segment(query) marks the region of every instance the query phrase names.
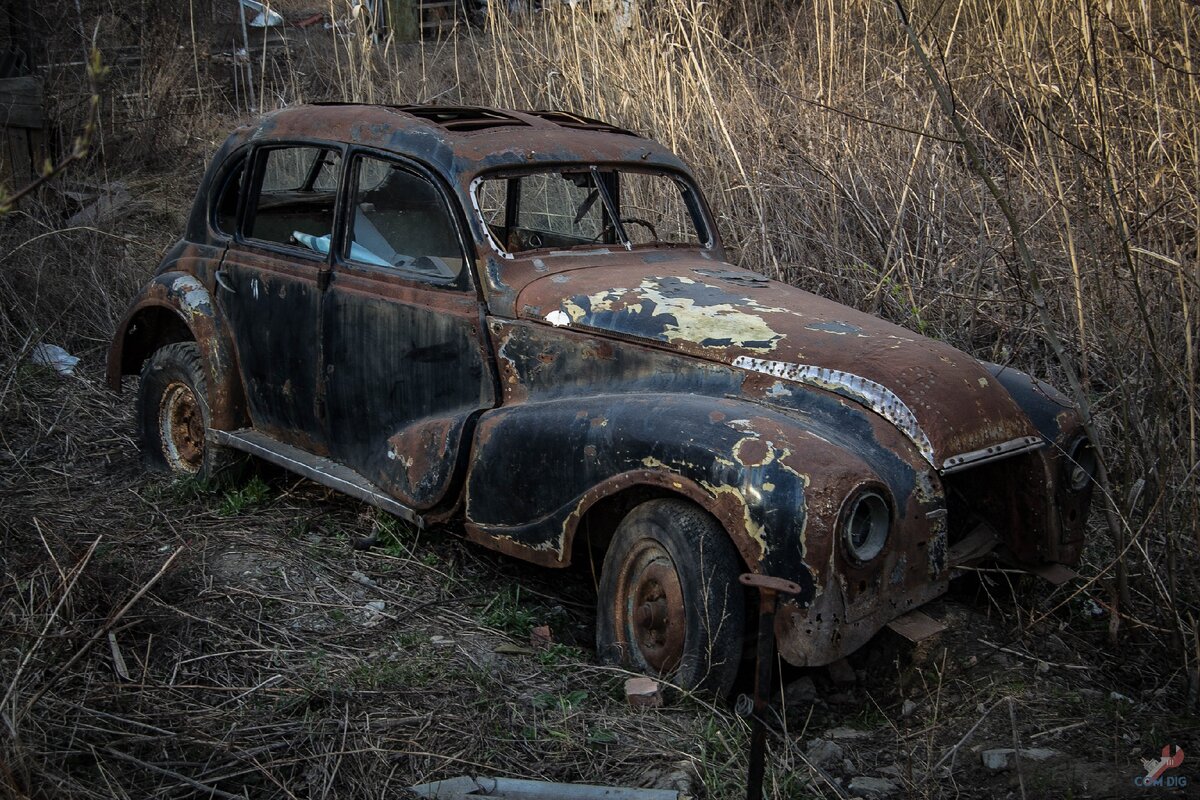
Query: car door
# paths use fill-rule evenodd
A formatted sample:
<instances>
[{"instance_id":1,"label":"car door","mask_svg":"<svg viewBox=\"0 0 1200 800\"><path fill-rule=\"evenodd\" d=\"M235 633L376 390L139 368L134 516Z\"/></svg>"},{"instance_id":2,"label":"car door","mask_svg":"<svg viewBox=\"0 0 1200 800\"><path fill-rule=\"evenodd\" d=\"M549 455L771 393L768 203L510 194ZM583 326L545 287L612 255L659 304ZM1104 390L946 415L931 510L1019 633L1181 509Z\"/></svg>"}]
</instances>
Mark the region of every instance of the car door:
<instances>
[{"instance_id":1,"label":"car door","mask_svg":"<svg viewBox=\"0 0 1200 800\"><path fill-rule=\"evenodd\" d=\"M253 152L239 231L227 250L217 275L217 297L233 334L250 417L254 428L281 441L323 455L327 453L327 440L318 386L321 341L319 336L321 283L328 278L329 256L342 154L334 145L304 143L261 145Z\"/></svg>"},{"instance_id":2,"label":"car door","mask_svg":"<svg viewBox=\"0 0 1200 800\"><path fill-rule=\"evenodd\" d=\"M360 150L350 159L337 258L323 308L325 354L324 381L332 455L414 510L432 508L446 497L475 414L494 405L496 393L485 337L481 302L472 279L458 215L435 179L418 166Z\"/></svg>"}]
</instances>

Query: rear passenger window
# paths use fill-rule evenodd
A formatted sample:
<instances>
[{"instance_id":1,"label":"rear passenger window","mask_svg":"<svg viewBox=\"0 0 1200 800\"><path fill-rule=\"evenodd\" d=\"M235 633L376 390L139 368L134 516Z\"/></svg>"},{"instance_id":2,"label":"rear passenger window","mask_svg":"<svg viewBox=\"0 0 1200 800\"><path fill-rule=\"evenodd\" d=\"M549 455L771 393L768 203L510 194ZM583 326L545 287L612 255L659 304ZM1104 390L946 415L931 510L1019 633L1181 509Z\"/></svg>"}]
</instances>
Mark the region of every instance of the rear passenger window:
<instances>
[{"instance_id":1,"label":"rear passenger window","mask_svg":"<svg viewBox=\"0 0 1200 800\"><path fill-rule=\"evenodd\" d=\"M335 150L316 147L282 147L261 152L256 177L259 184L252 193L253 205L246 222L246 236L257 240L299 246L320 253L329 253L333 223L340 154Z\"/></svg>"},{"instance_id":2,"label":"rear passenger window","mask_svg":"<svg viewBox=\"0 0 1200 800\"><path fill-rule=\"evenodd\" d=\"M355 160L355 191L350 219L346 258L354 262L397 269L415 278L437 283L452 283L463 270L464 258L453 217L441 193L430 181L392 162L365 156Z\"/></svg>"}]
</instances>

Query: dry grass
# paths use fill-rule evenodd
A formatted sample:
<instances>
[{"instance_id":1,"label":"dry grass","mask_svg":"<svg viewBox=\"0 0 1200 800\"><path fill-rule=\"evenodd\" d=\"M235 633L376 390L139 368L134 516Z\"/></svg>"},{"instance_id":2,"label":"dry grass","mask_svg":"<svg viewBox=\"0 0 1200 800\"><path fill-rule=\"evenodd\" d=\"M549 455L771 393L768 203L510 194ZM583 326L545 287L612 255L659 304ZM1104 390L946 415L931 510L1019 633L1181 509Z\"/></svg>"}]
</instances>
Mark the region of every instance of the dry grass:
<instances>
[{"instance_id":1,"label":"dry grass","mask_svg":"<svg viewBox=\"0 0 1200 800\"><path fill-rule=\"evenodd\" d=\"M745 725L730 714L690 700L665 715L631 713L624 707L622 674L591 665L572 642L590 635L588 583L578 592L564 591L547 576L483 553L437 531L421 535L307 482L276 474L216 497L198 486L143 475L130 436L129 408L102 389L95 369L64 382L47 370L26 367L5 412L3 566L0 587L3 650L0 654L1 796L129 798L156 796L403 797L403 786L463 772L628 784L703 771L713 787L734 787L741 774ZM529 626L550 623L560 644L542 652L529 649ZM354 551L349 542L376 531L384 544L370 551ZM721 732L708 741L702 719Z\"/></svg>"},{"instance_id":2,"label":"dry grass","mask_svg":"<svg viewBox=\"0 0 1200 800\"><path fill-rule=\"evenodd\" d=\"M493 653L505 636L489 629L514 582L537 588L542 577L447 540L361 555L344 544L379 524L353 504L279 479L241 499L214 498L140 475L125 406L98 387L103 350L124 304L178 230L206 156L247 110L247 71L220 60L211 31L188 3L162 10L163 20L132 27L104 3L85 3L55 41L76 53L93 30L143 58L113 65L92 162L0 223L0 562L0 715L8 737L0 754L0 794L111 797L209 795L189 780L240 796L380 794L422 779L478 770L617 783L688 760L710 797L738 797L745 727L727 712L695 703L662 715L630 714L613 696L614 679L571 650L552 663ZM882 690L828 710L829 720L856 715L877 734L855 757L861 767L900 762L905 786L925 796L991 794L987 778L944 756L992 708L967 743L1022 734L1117 767L1157 750L1165 736L1195 737L1194 721L1155 716L1197 704L1197 551L1200 541L1196 328L1200 271L1200 9L1185 1L919 2L914 25L945 78L991 173L1016 211L1045 288L1049 318L1089 396L1115 488L1097 505L1112 513L1118 534L1097 519L1080 592L1027 595L999 575L964 624L997 610L987 640L1018 652L967 659L965 641L926 661L873 650ZM333 98L566 107L653 135L676 150L700 172L736 261L949 341L975 355L1067 383L1037 313L1005 219L967 165L890 5L866 0L804 4L662 0L623 33L606 17L563 8L416 46L292 31L293 49L256 52L251 76L262 107ZM795 729L776 742L775 796L839 795L806 761ZM123 180L134 201L90 226L65 224L76 207L57 193ZM82 376L64 383L24 363L29 346L45 339L85 357ZM82 119L81 76L68 65L50 74L57 119ZM1078 694L1094 685L1137 697L1138 711ZM396 618L366 629L363 604L381 598ZM119 612L175 552L178 560L121 616ZM572 607L560 624L584 632L588 618ZM1101 623L1081 612L1086 598L1108 607ZM921 710L901 720L900 698L916 698ZM1007 719L1010 700L1038 723ZM374 578L379 591L348 579L355 570ZM528 613L548 615L553 602L538 598ZM950 784L928 781L955 763Z\"/></svg>"}]
</instances>

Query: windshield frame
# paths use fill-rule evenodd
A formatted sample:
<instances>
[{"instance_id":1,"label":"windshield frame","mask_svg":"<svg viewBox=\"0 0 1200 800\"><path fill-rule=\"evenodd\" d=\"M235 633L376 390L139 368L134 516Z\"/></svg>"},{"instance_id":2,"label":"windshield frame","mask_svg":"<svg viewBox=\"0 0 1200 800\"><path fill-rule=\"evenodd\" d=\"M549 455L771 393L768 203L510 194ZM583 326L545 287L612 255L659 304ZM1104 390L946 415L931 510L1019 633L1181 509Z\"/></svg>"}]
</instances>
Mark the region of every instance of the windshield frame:
<instances>
[{"instance_id":1,"label":"windshield frame","mask_svg":"<svg viewBox=\"0 0 1200 800\"><path fill-rule=\"evenodd\" d=\"M716 241L713 225L703 198L690 175L674 169L621 162L564 162L497 169L477 175L470 181L468 193L476 221L494 251L501 257L509 260L540 255L578 255L582 252L609 252L618 247L628 251L636 249L663 249L696 248L713 251ZM552 246L533 248L511 252L496 237L482 210L479 201L479 189L485 181L508 179L540 174L561 174L567 172L589 172L608 216L614 220L613 227L617 239L615 243L597 242L580 244L568 247ZM681 199L691 219L698 243L676 243L663 241L641 244L632 243L617 214L617 205L610 194L609 181L602 177L605 172L662 176L674 182L680 190Z\"/></svg>"}]
</instances>

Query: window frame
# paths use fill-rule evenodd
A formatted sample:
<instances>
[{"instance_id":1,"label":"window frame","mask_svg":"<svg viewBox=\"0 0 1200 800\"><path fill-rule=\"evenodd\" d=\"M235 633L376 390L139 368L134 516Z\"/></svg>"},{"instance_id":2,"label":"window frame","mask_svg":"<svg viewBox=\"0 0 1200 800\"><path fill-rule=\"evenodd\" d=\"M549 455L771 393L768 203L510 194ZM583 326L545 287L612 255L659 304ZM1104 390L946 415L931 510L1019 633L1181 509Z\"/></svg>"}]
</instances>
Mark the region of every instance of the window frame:
<instances>
[{"instance_id":1,"label":"window frame","mask_svg":"<svg viewBox=\"0 0 1200 800\"><path fill-rule=\"evenodd\" d=\"M241 246L248 246L289 257L301 257L306 261L328 264L337 243L339 219L343 202L343 188L347 159L347 148L345 144L331 141L308 139L281 139L256 144L247 156L249 168L243 175L243 185L241 190L236 234L232 240ZM251 213L256 213L266 166L271 151L290 148L308 148L337 153L340 159L333 192L334 204L330 221L331 253L323 254L302 245L262 239L246 235ZM314 177L311 166L303 184L307 186Z\"/></svg>"},{"instance_id":2,"label":"window frame","mask_svg":"<svg viewBox=\"0 0 1200 800\"><path fill-rule=\"evenodd\" d=\"M243 211L246 178L253 155L251 147L242 147L229 154L224 160L219 171L209 185L207 224L212 234L224 241L232 241L236 239L240 228ZM227 230L219 224L219 207L230 184L235 178L237 182L232 230Z\"/></svg>"},{"instance_id":3,"label":"window frame","mask_svg":"<svg viewBox=\"0 0 1200 800\"><path fill-rule=\"evenodd\" d=\"M475 219L493 250L501 257L510 260L562 254L569 255L588 252L588 246L582 244L567 249L548 247L510 252L496 238L482 211L478 193L483 182L500 179L508 181L511 190L511 179L534 174L567 171L592 171L602 189L601 196L607 211L618 218L614 226L619 240L611 244L598 242L589 249L607 250L615 248L628 251L652 249L675 249L698 248L708 251L716 250L715 227L702 194L690 175L669 167L651 167L623 162L554 162L529 166L507 167L481 173L472 178L468 192ZM695 226L698 242L694 244L659 242L638 245L632 243L619 220L621 197L611 198L612 181L603 175L607 171L613 172L619 189L620 173L625 172L667 177L681 189L681 199ZM511 227L518 208L512 191L506 191L505 228Z\"/></svg>"},{"instance_id":4,"label":"window frame","mask_svg":"<svg viewBox=\"0 0 1200 800\"><path fill-rule=\"evenodd\" d=\"M331 251L334 270L350 270L363 274L383 275L423 287L459 291L470 291L474 285L472 274L475 262L473 240L466 235L465 220L461 206L456 196L438 174L419 162L395 153L366 147L357 146L348 148L343 165L343 178L339 201L339 211ZM359 162L363 158L371 158L397 167L431 185L441 201L449 223L452 227L461 253L463 266L454 279L438 279L427 274L394 266L383 266L350 259L348 254L351 243L352 225L351 212L358 194Z\"/></svg>"}]
</instances>

